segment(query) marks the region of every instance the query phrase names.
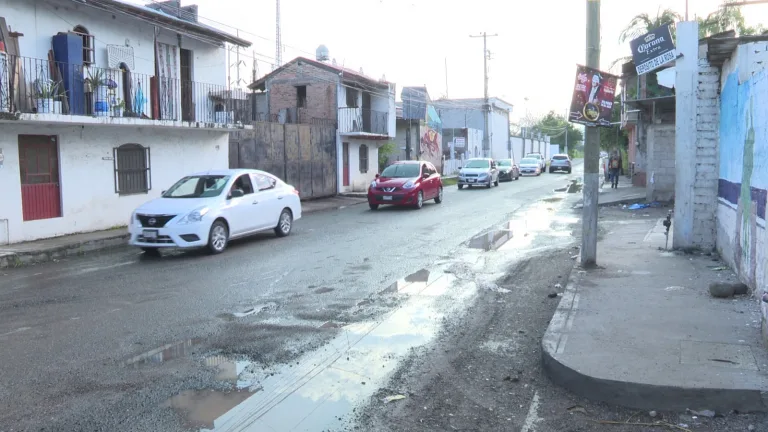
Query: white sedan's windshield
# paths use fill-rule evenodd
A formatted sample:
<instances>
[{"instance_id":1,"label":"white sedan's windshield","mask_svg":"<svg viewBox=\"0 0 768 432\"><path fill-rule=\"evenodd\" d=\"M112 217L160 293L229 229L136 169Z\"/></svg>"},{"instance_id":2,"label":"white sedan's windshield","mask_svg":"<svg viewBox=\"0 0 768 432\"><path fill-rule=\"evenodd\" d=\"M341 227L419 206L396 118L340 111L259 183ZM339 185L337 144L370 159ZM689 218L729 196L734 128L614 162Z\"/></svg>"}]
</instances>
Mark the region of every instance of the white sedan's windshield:
<instances>
[{"instance_id":1,"label":"white sedan's windshield","mask_svg":"<svg viewBox=\"0 0 768 432\"><path fill-rule=\"evenodd\" d=\"M487 160L470 160L466 162L465 168L489 168L491 163Z\"/></svg>"},{"instance_id":2,"label":"white sedan's windshield","mask_svg":"<svg viewBox=\"0 0 768 432\"><path fill-rule=\"evenodd\" d=\"M163 198L199 198L214 197L220 195L224 189L230 177L225 175L205 175L201 176L194 176L184 177L175 184L163 194Z\"/></svg>"}]
</instances>

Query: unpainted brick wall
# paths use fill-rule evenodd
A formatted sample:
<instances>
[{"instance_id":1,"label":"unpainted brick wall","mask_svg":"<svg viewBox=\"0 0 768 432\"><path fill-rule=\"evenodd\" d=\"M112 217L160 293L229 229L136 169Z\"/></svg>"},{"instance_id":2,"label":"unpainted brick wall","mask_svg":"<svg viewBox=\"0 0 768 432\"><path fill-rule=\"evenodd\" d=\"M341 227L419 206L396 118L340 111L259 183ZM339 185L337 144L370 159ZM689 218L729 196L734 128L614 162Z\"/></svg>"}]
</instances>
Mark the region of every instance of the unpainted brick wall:
<instances>
[{"instance_id":1,"label":"unpainted brick wall","mask_svg":"<svg viewBox=\"0 0 768 432\"><path fill-rule=\"evenodd\" d=\"M306 63L301 64L294 64L269 79L267 83L269 107L270 114L277 115L282 109L289 108L293 109L297 108L297 86L306 86L307 105L305 109L301 109L302 122L307 123L306 119L313 118L335 121L337 114L337 96L338 76L331 72Z\"/></svg>"},{"instance_id":2,"label":"unpainted brick wall","mask_svg":"<svg viewBox=\"0 0 768 432\"><path fill-rule=\"evenodd\" d=\"M675 124L657 124L647 126L647 169L648 183L646 188L647 194L647 199L651 201L669 201L673 199L675 190L676 169L675 168Z\"/></svg>"},{"instance_id":3,"label":"unpainted brick wall","mask_svg":"<svg viewBox=\"0 0 768 432\"><path fill-rule=\"evenodd\" d=\"M715 247L716 231L716 220L719 168L719 124L720 90L720 68L710 66L706 57L706 45L700 48L699 57L699 72L697 94L696 129L696 176L694 184L694 223L693 230L694 244L707 249Z\"/></svg>"}]
</instances>

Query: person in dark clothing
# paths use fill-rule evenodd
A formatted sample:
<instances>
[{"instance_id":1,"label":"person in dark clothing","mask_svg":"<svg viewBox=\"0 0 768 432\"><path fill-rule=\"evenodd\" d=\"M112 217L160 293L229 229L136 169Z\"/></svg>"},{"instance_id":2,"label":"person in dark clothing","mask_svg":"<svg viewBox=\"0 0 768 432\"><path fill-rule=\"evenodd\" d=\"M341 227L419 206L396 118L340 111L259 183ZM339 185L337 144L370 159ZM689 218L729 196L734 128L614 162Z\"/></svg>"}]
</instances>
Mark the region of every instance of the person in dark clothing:
<instances>
[{"instance_id":1,"label":"person in dark clothing","mask_svg":"<svg viewBox=\"0 0 768 432\"><path fill-rule=\"evenodd\" d=\"M609 165L611 181L611 188L618 188L618 182L620 173L621 163L619 156L615 152L611 157L609 161Z\"/></svg>"}]
</instances>

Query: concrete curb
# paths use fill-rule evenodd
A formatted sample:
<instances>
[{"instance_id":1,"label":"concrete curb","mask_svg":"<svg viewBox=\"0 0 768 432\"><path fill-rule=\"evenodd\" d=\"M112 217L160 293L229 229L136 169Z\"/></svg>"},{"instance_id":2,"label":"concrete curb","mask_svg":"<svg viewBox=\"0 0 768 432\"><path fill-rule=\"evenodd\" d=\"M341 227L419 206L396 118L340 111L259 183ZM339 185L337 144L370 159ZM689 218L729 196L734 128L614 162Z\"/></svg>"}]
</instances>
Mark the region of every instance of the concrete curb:
<instances>
[{"instance_id":1,"label":"concrete curb","mask_svg":"<svg viewBox=\"0 0 768 432\"><path fill-rule=\"evenodd\" d=\"M64 245L46 247L39 250L24 252L13 252L0 255L0 269L12 267L20 267L32 264L47 262L52 260L99 250L102 250L116 247L126 245L129 236L126 232L103 238L91 240L82 241Z\"/></svg>"},{"instance_id":2,"label":"concrete curb","mask_svg":"<svg viewBox=\"0 0 768 432\"><path fill-rule=\"evenodd\" d=\"M687 409L710 409L722 414L737 410L741 412L768 412L768 392L750 389L697 388L690 387L664 386L606 379L581 373L556 357L563 352L579 306L580 268L577 264L571 273L566 288L542 340L542 366L549 379L554 383L577 395L588 399L635 409L650 410L683 411Z\"/></svg>"}]
</instances>

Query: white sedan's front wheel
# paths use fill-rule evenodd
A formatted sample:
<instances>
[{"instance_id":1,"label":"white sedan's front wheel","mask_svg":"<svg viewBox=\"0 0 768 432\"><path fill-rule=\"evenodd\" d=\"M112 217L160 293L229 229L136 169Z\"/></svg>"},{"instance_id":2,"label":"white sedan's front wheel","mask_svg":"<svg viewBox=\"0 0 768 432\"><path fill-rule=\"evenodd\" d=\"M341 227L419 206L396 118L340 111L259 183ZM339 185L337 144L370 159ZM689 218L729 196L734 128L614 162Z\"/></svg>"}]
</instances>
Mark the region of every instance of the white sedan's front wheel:
<instances>
[{"instance_id":1,"label":"white sedan's front wheel","mask_svg":"<svg viewBox=\"0 0 768 432\"><path fill-rule=\"evenodd\" d=\"M222 220L217 220L212 225L210 231L208 245L209 251L213 254L218 254L224 251L228 244L229 233L226 223Z\"/></svg>"},{"instance_id":2,"label":"white sedan's front wheel","mask_svg":"<svg viewBox=\"0 0 768 432\"><path fill-rule=\"evenodd\" d=\"M288 236L291 232L293 219L292 214L290 210L286 208L281 213L279 219L278 224L275 228L275 232L278 237L284 237Z\"/></svg>"}]
</instances>

